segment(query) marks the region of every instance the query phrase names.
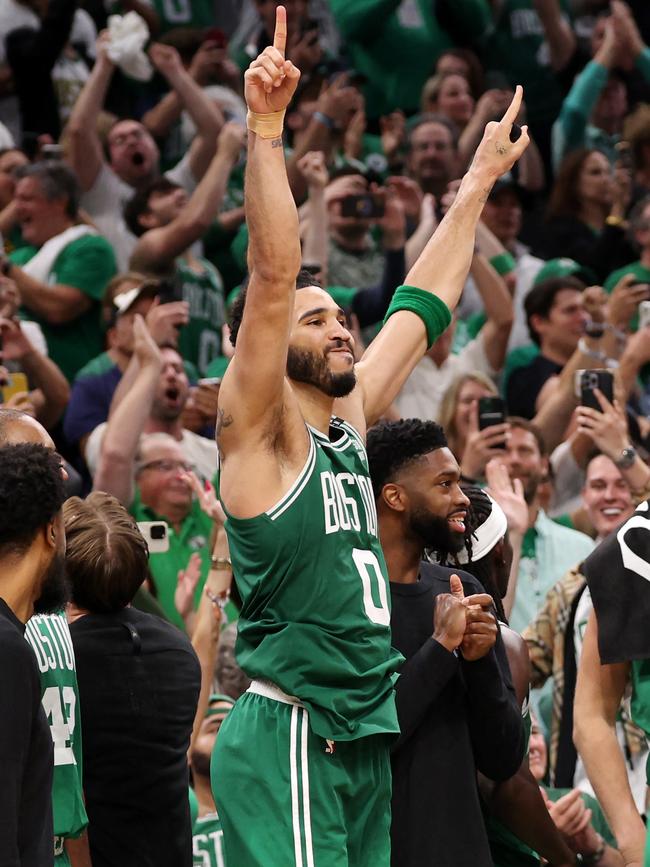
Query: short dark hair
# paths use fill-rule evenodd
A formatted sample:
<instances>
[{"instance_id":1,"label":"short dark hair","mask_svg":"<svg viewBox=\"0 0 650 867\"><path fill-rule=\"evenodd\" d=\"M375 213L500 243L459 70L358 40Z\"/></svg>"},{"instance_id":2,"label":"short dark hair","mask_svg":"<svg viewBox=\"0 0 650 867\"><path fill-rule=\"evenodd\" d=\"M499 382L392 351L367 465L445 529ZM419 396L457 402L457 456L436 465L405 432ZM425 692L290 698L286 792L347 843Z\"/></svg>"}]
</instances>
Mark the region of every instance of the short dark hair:
<instances>
[{"instance_id":1,"label":"short dark hair","mask_svg":"<svg viewBox=\"0 0 650 867\"><path fill-rule=\"evenodd\" d=\"M71 585L71 598L76 605L93 613L106 613L119 611L129 604L148 574L148 547L133 518L117 499L103 492L95 491L84 500L74 496L65 502L64 515L66 538L66 569Z\"/></svg>"},{"instance_id":2,"label":"short dark hair","mask_svg":"<svg viewBox=\"0 0 650 867\"><path fill-rule=\"evenodd\" d=\"M65 488L61 468L61 459L56 453L42 445L31 443L5 444L0 450L0 462L2 469L0 473L0 556L22 553L28 549L39 530L47 525L59 512L65 500Z\"/></svg>"},{"instance_id":3,"label":"short dark hair","mask_svg":"<svg viewBox=\"0 0 650 867\"><path fill-rule=\"evenodd\" d=\"M543 435L537 426L531 421L525 418L517 416L509 416L506 420L512 429L519 429L524 430L532 434L536 440L540 453L544 457L548 455L547 447Z\"/></svg>"},{"instance_id":4,"label":"short dark hair","mask_svg":"<svg viewBox=\"0 0 650 867\"><path fill-rule=\"evenodd\" d=\"M436 124L446 129L450 134L454 150L458 149L459 135L457 127L447 116L439 113L428 112L415 115L407 121L407 137L406 141L407 149L410 152L412 144L412 136L416 129L425 124Z\"/></svg>"},{"instance_id":5,"label":"short dark hair","mask_svg":"<svg viewBox=\"0 0 650 867\"><path fill-rule=\"evenodd\" d=\"M443 428L433 421L423 421L419 419L403 419L398 421L382 422L369 429L367 437L367 450L370 474L375 498L378 498L385 484L392 480L399 470L427 454L440 448L447 447L447 441Z\"/></svg>"},{"instance_id":6,"label":"short dark hair","mask_svg":"<svg viewBox=\"0 0 650 867\"><path fill-rule=\"evenodd\" d=\"M531 320L534 315L538 315L547 318L558 294L565 289L581 292L585 289L585 284L578 278L571 276L554 277L541 281L531 289L524 299L524 306L527 324L531 339L538 345L540 344L540 337L531 324Z\"/></svg>"},{"instance_id":7,"label":"short dark hair","mask_svg":"<svg viewBox=\"0 0 650 867\"><path fill-rule=\"evenodd\" d=\"M129 229L135 236L140 237L148 230L140 224L139 218L149 211L149 205L150 197L156 193L161 194L167 193L179 188L181 186L171 181L164 175L153 180L137 191L125 205L123 213L125 221Z\"/></svg>"},{"instance_id":8,"label":"short dark hair","mask_svg":"<svg viewBox=\"0 0 650 867\"><path fill-rule=\"evenodd\" d=\"M233 347L235 347L238 333L242 322L246 302L248 283L248 278L242 285L241 290L232 304L230 314L230 333L229 338ZM313 286L322 288L321 284L309 270L301 268L296 279L296 290Z\"/></svg>"},{"instance_id":9,"label":"short dark hair","mask_svg":"<svg viewBox=\"0 0 650 867\"><path fill-rule=\"evenodd\" d=\"M25 165L18 168L14 176L17 181L27 178L36 179L40 184L45 198L49 201L54 201L62 199L67 199L65 210L68 217L75 219L78 215L81 193L81 188L76 174L64 161L43 161Z\"/></svg>"}]
</instances>

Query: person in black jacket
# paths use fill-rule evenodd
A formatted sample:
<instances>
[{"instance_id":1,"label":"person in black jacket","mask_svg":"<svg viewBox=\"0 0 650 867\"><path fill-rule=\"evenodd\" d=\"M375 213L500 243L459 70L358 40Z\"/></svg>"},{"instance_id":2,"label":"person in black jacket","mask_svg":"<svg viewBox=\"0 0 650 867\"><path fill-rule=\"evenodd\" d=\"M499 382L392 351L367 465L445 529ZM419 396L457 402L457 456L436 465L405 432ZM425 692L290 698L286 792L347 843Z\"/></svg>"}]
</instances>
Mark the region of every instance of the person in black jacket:
<instances>
[{"instance_id":1,"label":"person in black jacket","mask_svg":"<svg viewBox=\"0 0 650 867\"><path fill-rule=\"evenodd\" d=\"M192 857L187 755L200 687L200 666L188 638L171 624L129 606L147 573L147 546L133 519L115 498L96 491L85 500L70 498L64 507L67 548L66 567L71 584L70 629L75 652L80 699L82 705L83 777L92 867L191 867Z\"/></svg>"},{"instance_id":2,"label":"person in black jacket","mask_svg":"<svg viewBox=\"0 0 650 867\"><path fill-rule=\"evenodd\" d=\"M619 168L613 173L607 158L596 149L579 148L567 155L558 170L549 201L546 222L536 240L533 251L543 259L569 257L590 270L601 283L609 274L634 260L635 252L627 237L625 220L631 199L631 181L626 170Z\"/></svg>"},{"instance_id":3,"label":"person in black jacket","mask_svg":"<svg viewBox=\"0 0 650 867\"><path fill-rule=\"evenodd\" d=\"M2 446L0 452L0 653L0 862L8 867L49 867L54 861L52 805L53 741L41 701L41 686L35 654L24 636L26 623L34 613L49 613L61 609L67 596L64 575L64 531L60 512L65 496L60 456L42 445L22 443Z\"/></svg>"},{"instance_id":4,"label":"person in black jacket","mask_svg":"<svg viewBox=\"0 0 650 867\"><path fill-rule=\"evenodd\" d=\"M459 486L460 469L447 445L442 427L432 422L405 420L377 425L368 432L369 466L377 504L380 536L391 583L393 644L406 658L396 685L401 734L393 749L392 856L393 867L457 867L461 865L491 867L492 862L478 794L477 770L492 780L505 780L517 770L525 753L524 730L491 600L477 580L468 574L422 561L425 548L448 551L464 546L465 517L468 501Z\"/></svg>"}]
</instances>

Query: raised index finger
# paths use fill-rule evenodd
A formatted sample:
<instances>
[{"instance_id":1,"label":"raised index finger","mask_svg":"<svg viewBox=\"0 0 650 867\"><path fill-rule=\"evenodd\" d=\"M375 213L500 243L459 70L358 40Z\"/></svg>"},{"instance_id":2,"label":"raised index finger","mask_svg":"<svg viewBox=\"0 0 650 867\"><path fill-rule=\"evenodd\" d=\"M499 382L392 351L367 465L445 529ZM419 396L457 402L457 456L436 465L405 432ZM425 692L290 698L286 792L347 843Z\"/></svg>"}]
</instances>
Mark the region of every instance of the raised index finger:
<instances>
[{"instance_id":1,"label":"raised index finger","mask_svg":"<svg viewBox=\"0 0 650 867\"><path fill-rule=\"evenodd\" d=\"M283 58L285 57L286 42L287 36L286 11L285 6L278 6L276 10L276 17L273 47L281 53Z\"/></svg>"},{"instance_id":2,"label":"raised index finger","mask_svg":"<svg viewBox=\"0 0 650 867\"><path fill-rule=\"evenodd\" d=\"M515 121L520 109L523 96L523 88L517 84L513 98L502 119L501 123L511 126Z\"/></svg>"}]
</instances>

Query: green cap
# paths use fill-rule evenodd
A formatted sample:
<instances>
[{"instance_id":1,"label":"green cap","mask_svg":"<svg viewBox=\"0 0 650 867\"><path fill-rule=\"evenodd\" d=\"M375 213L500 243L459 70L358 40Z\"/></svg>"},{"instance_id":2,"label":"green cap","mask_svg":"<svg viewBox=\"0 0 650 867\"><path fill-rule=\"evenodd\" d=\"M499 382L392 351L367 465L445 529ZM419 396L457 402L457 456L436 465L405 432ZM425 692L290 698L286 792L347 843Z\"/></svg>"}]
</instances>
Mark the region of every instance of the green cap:
<instances>
[{"instance_id":1,"label":"green cap","mask_svg":"<svg viewBox=\"0 0 650 867\"><path fill-rule=\"evenodd\" d=\"M235 700L230 696L223 694L214 693L210 695L206 712L206 718L211 716L220 715L227 715L235 704ZM228 703L229 707L228 708L220 707L215 707L214 705L219 704L223 705L223 703Z\"/></svg>"},{"instance_id":2,"label":"green cap","mask_svg":"<svg viewBox=\"0 0 650 867\"><path fill-rule=\"evenodd\" d=\"M593 284L596 280L595 276L590 269L570 258L563 257L548 260L543 266L537 274L534 279L533 285L537 285L543 281L549 279L575 276L582 280L588 284Z\"/></svg>"}]
</instances>

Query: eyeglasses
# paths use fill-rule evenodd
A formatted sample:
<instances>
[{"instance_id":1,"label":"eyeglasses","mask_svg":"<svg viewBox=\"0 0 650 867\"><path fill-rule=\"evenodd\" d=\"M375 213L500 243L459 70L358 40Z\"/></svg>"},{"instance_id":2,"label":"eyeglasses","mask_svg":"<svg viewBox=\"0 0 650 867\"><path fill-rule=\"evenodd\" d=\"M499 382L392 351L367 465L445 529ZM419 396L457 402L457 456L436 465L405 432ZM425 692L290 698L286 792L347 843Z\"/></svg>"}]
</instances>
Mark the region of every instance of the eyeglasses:
<instances>
[{"instance_id":1,"label":"eyeglasses","mask_svg":"<svg viewBox=\"0 0 650 867\"><path fill-rule=\"evenodd\" d=\"M196 469L193 464L183 461L163 459L154 460L142 465L138 468L138 472L141 472L145 470L154 470L166 473L173 472L179 470L186 472L192 472Z\"/></svg>"},{"instance_id":2,"label":"eyeglasses","mask_svg":"<svg viewBox=\"0 0 650 867\"><path fill-rule=\"evenodd\" d=\"M128 132L119 134L109 139L108 144L111 146L123 146L131 139L139 141L143 140L146 136L145 130L139 129L133 129Z\"/></svg>"}]
</instances>

